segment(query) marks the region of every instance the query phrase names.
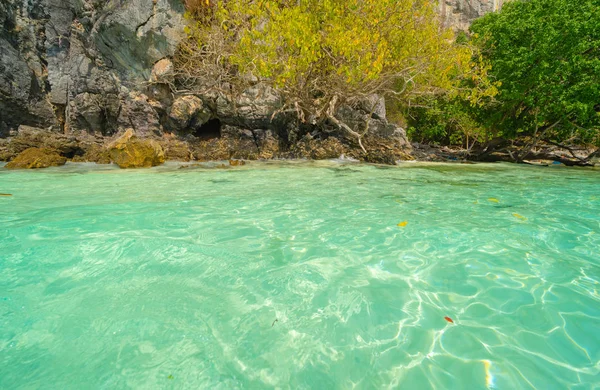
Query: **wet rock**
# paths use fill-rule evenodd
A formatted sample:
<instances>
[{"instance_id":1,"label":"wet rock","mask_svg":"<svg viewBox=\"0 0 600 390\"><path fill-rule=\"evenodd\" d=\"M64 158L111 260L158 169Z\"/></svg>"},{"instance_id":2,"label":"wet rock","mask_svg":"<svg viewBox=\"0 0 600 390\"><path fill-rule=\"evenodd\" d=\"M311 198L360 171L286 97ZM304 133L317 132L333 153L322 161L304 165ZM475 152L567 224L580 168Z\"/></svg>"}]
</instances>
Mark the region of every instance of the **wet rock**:
<instances>
[{"instance_id":1,"label":"wet rock","mask_svg":"<svg viewBox=\"0 0 600 390\"><path fill-rule=\"evenodd\" d=\"M259 158L259 152L255 144L249 141L241 140L219 138L199 142L198 144L194 145L194 155L197 161L214 161L234 159L238 159L255 160Z\"/></svg>"},{"instance_id":2,"label":"wet rock","mask_svg":"<svg viewBox=\"0 0 600 390\"><path fill-rule=\"evenodd\" d=\"M159 141L165 153L166 160L181 161L186 162L192 160L193 156L188 143L181 140L164 137Z\"/></svg>"},{"instance_id":3,"label":"wet rock","mask_svg":"<svg viewBox=\"0 0 600 390\"><path fill-rule=\"evenodd\" d=\"M363 160L366 162L375 164L396 165L396 157L392 151L380 150L371 150L364 156Z\"/></svg>"},{"instance_id":4,"label":"wet rock","mask_svg":"<svg viewBox=\"0 0 600 390\"><path fill-rule=\"evenodd\" d=\"M339 139L332 137L321 139L314 138L309 135L307 135L299 142L292 147L291 154L292 158L306 158L318 160L331 159L339 158L342 155L348 152L348 147L342 143Z\"/></svg>"},{"instance_id":5,"label":"wet rock","mask_svg":"<svg viewBox=\"0 0 600 390\"><path fill-rule=\"evenodd\" d=\"M163 149L157 141L148 139L142 139L135 136L133 129L128 129L124 134L110 145L109 152L111 160L121 168L135 168L150 167L159 165L165 162L165 155Z\"/></svg>"},{"instance_id":6,"label":"wet rock","mask_svg":"<svg viewBox=\"0 0 600 390\"><path fill-rule=\"evenodd\" d=\"M201 161L217 161L230 159L232 154L232 149L236 147L229 140L220 138L196 142L192 144L192 151L196 160Z\"/></svg>"},{"instance_id":7,"label":"wet rock","mask_svg":"<svg viewBox=\"0 0 600 390\"><path fill-rule=\"evenodd\" d=\"M475 161L488 162L496 162L501 161L523 163L534 160L546 160L561 163L568 166L591 166L594 164L589 160L594 154L594 149L585 146L569 145L564 146L553 143L548 143L542 140L538 141L535 148L532 148L533 140L529 137L521 137L509 141L505 140L493 140L483 147L479 149L472 150L469 158Z\"/></svg>"},{"instance_id":8,"label":"wet rock","mask_svg":"<svg viewBox=\"0 0 600 390\"><path fill-rule=\"evenodd\" d=\"M199 127L207 122L211 119L211 115L210 110L206 109L201 99L195 96L188 95L176 99L170 109L169 114L169 118L174 130L180 132L184 132L192 130Z\"/></svg>"},{"instance_id":9,"label":"wet rock","mask_svg":"<svg viewBox=\"0 0 600 390\"><path fill-rule=\"evenodd\" d=\"M103 145L99 144L93 144L85 151L84 155L73 158L72 161L77 162L93 162L99 164L111 164L111 159L110 154L108 148Z\"/></svg>"},{"instance_id":10,"label":"wet rock","mask_svg":"<svg viewBox=\"0 0 600 390\"><path fill-rule=\"evenodd\" d=\"M203 140L193 143L193 153L196 159L200 161L212 161L236 159L251 160L256 160L261 158L261 151L258 146L253 131L232 126L224 126L222 138L215 138L207 140Z\"/></svg>"},{"instance_id":11,"label":"wet rock","mask_svg":"<svg viewBox=\"0 0 600 390\"><path fill-rule=\"evenodd\" d=\"M87 135L81 135L79 138L73 135L67 135L60 133L49 131L44 129L21 125L18 130L16 135L10 138L7 143L6 152L8 157L12 158L28 148L43 148L53 150L64 157L71 158L78 155L83 155L87 146L94 142L94 138Z\"/></svg>"},{"instance_id":12,"label":"wet rock","mask_svg":"<svg viewBox=\"0 0 600 390\"><path fill-rule=\"evenodd\" d=\"M243 160L236 160L230 159L229 161L229 165L232 166L241 166L246 165L246 162Z\"/></svg>"},{"instance_id":13,"label":"wet rock","mask_svg":"<svg viewBox=\"0 0 600 390\"><path fill-rule=\"evenodd\" d=\"M66 163L67 159L53 150L45 148L29 148L22 152L5 166L6 168L13 169L28 169L47 168L47 167L64 165Z\"/></svg>"},{"instance_id":14,"label":"wet rock","mask_svg":"<svg viewBox=\"0 0 600 390\"><path fill-rule=\"evenodd\" d=\"M369 135L362 141L367 151L366 155L361 150L354 148L347 153L348 157L349 157L371 163L378 164L395 165L398 160L414 160L411 154L412 149L406 147L405 140L398 138L392 138L371 136Z\"/></svg>"},{"instance_id":15,"label":"wet rock","mask_svg":"<svg viewBox=\"0 0 600 390\"><path fill-rule=\"evenodd\" d=\"M9 140L0 138L0 161L7 161L11 159L14 155L8 151L8 146Z\"/></svg>"}]
</instances>

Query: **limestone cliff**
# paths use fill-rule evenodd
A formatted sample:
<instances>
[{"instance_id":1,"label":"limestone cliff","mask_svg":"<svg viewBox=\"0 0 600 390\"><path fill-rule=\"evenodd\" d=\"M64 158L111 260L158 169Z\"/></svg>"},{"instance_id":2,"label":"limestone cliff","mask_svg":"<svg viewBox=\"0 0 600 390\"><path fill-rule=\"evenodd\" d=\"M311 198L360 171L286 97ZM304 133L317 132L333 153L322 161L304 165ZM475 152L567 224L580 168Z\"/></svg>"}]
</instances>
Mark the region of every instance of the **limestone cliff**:
<instances>
[{"instance_id":1,"label":"limestone cliff","mask_svg":"<svg viewBox=\"0 0 600 390\"><path fill-rule=\"evenodd\" d=\"M176 45L183 36L183 6L181 0L3 0L0 5L0 133L21 124L42 127L68 133L84 131L109 136L122 127L132 127L140 134L158 134L161 130L160 108L146 95L169 95L164 91L147 89L145 83L151 75L152 66L161 59L173 55ZM440 0L439 8L449 24L464 29L472 19L499 8L504 0Z\"/></svg>"},{"instance_id":2,"label":"limestone cliff","mask_svg":"<svg viewBox=\"0 0 600 390\"><path fill-rule=\"evenodd\" d=\"M80 145L62 154L70 158L85 158L90 155L106 157L99 149L111 137L130 128L140 137L163 137L165 132L197 142L220 136L226 138L218 142L190 145L197 158L260 156L285 157L299 157L324 155L316 143L314 130L287 123L272 123L272 113L280 107L280 99L275 91L253 86L236 101L228 101L221 96L177 96L172 93L168 81L172 67L170 60L184 35L184 9L182 0L0 0L0 158L10 159L27 147L39 146L40 132L17 131L32 126L52 134L51 143L65 140ZM445 0L438 6L449 22L461 29L474 18L499 7L503 0ZM389 139L400 148L408 145L403 129L387 122L384 109L375 119L368 121L370 132L376 137ZM185 156L194 155L177 141L169 141L165 152ZM347 109L344 114L349 122L363 120L364 113ZM342 149L328 140L324 144L336 154ZM399 156L384 156L371 159L393 159ZM276 145L284 145L284 155ZM319 140L325 142L330 133Z\"/></svg>"},{"instance_id":3,"label":"limestone cliff","mask_svg":"<svg viewBox=\"0 0 600 390\"><path fill-rule=\"evenodd\" d=\"M159 131L158 117L141 94L144 81L148 79L153 64L164 57L172 55L183 34L183 7L179 0L3 0L0 4L0 123L0 129L12 128L20 124L48 127L67 132L87 131L106 135L114 133L121 124L144 133Z\"/></svg>"},{"instance_id":4,"label":"limestone cliff","mask_svg":"<svg viewBox=\"0 0 600 390\"><path fill-rule=\"evenodd\" d=\"M496 11L500 9L504 3L508 2L510 0L439 0L439 10L445 21L448 24L459 30L466 30L472 21L488 13Z\"/></svg>"}]
</instances>

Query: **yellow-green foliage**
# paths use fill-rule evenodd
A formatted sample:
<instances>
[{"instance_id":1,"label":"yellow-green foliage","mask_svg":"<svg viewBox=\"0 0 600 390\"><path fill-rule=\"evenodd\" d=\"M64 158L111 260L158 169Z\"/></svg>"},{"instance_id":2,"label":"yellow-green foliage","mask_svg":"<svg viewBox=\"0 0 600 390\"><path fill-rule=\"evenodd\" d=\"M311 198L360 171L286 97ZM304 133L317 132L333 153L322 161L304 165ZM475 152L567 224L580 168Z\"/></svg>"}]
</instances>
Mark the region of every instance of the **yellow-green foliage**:
<instances>
[{"instance_id":1,"label":"yellow-green foliage","mask_svg":"<svg viewBox=\"0 0 600 390\"><path fill-rule=\"evenodd\" d=\"M217 23L227 29L238 38L231 60L242 69L273 80L279 87L291 84L306 84L310 78L321 78L329 80L326 84L353 89L387 88L393 85L402 89L407 82L411 90L420 92L450 88L456 77L468 71L472 53L468 47L453 45L453 32L441 28L431 1L417 0L338 0L264 1L231 0L220 3L216 15Z\"/></svg>"},{"instance_id":2,"label":"yellow-green foliage","mask_svg":"<svg viewBox=\"0 0 600 390\"><path fill-rule=\"evenodd\" d=\"M184 0L184 4L189 16L197 20L205 19L213 13L216 4L214 0Z\"/></svg>"},{"instance_id":3,"label":"yellow-green foliage","mask_svg":"<svg viewBox=\"0 0 600 390\"><path fill-rule=\"evenodd\" d=\"M185 57L199 59L198 63L182 61L187 72L194 73L204 81L227 79L227 86L256 77L280 90L287 106L298 110L301 118L332 118L336 105L352 103L368 95L376 94L394 97L405 103L424 96L442 93L463 94L474 104L495 93L494 86L487 80L486 73L489 69L475 57L472 48L466 44L455 44L453 31L442 27L432 1L424 0L220 0L214 8L208 26L205 19L195 19L188 29L191 43L182 52ZM458 87L459 80L469 79L473 87L463 91ZM216 65L229 73L228 77L222 78Z\"/></svg>"}]
</instances>

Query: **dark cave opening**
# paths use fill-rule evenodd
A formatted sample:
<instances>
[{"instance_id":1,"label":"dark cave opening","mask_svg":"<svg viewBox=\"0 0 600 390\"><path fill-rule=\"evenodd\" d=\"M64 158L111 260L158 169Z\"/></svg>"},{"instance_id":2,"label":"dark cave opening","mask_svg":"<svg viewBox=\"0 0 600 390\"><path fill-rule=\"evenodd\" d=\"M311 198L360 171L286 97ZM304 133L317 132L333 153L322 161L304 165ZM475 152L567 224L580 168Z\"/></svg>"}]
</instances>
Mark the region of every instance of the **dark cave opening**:
<instances>
[{"instance_id":1,"label":"dark cave opening","mask_svg":"<svg viewBox=\"0 0 600 390\"><path fill-rule=\"evenodd\" d=\"M203 140L213 139L221 137L221 127L222 125L219 119L215 118L210 120L201 126L194 130L193 135Z\"/></svg>"}]
</instances>

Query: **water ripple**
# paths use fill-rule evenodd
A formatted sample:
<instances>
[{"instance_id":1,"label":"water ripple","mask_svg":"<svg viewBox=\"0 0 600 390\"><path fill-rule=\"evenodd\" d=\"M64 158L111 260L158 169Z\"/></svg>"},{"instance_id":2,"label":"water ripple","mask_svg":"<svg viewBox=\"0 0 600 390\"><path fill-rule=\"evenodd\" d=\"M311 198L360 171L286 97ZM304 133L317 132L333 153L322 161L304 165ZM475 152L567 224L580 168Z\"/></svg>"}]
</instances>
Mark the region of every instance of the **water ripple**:
<instances>
[{"instance_id":1,"label":"water ripple","mask_svg":"<svg viewBox=\"0 0 600 390\"><path fill-rule=\"evenodd\" d=\"M135 172L73 164L40 172L0 171L0 189L15 196L0 200L0 388L213 388L217 389L274 388L563 389L594 388L600 381L600 206L598 171L494 165L411 165L387 169L363 165L319 162L315 163L252 163L234 170L214 170L210 165L183 171L170 166Z\"/></svg>"}]
</instances>

